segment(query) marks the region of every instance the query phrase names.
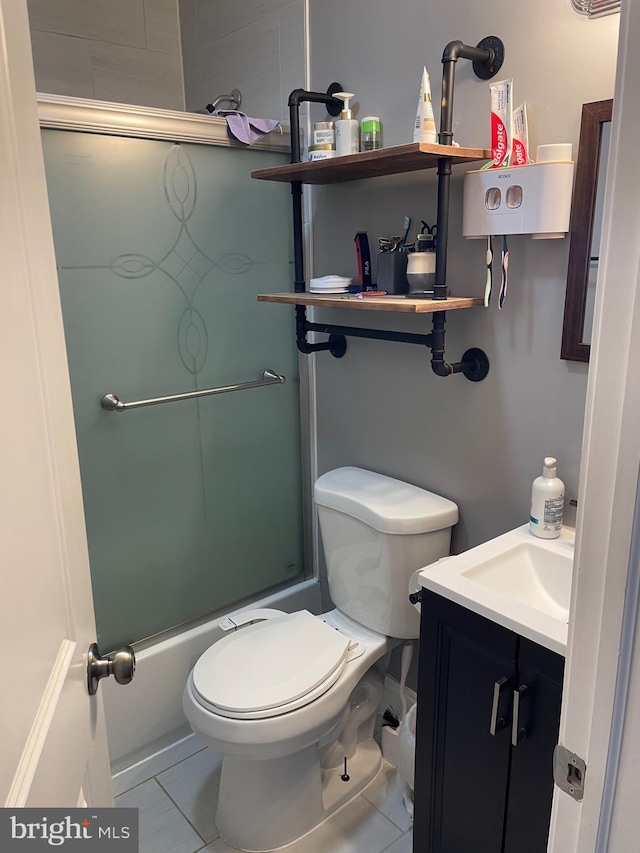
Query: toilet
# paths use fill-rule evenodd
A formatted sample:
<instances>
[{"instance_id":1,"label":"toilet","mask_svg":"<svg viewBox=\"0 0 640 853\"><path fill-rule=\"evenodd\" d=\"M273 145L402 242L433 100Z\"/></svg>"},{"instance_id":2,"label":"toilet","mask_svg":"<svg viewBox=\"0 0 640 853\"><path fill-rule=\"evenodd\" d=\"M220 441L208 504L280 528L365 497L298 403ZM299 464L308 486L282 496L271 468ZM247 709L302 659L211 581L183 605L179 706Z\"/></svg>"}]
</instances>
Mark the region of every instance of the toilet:
<instances>
[{"instance_id":1,"label":"toilet","mask_svg":"<svg viewBox=\"0 0 640 853\"><path fill-rule=\"evenodd\" d=\"M245 851L271 851L303 836L358 793L376 776L382 764L381 752L373 737L376 714L382 701L384 680L390 651L402 641L419 636L419 615L408 599L409 578L418 569L449 554L451 528L458 520L457 504L420 488L361 468L343 467L319 476L314 488L333 610L317 617L304 610L290 614L274 610L243 610L220 623L226 634L200 656L189 676L184 692L183 709L192 729L202 741L223 755L216 821L220 834L231 845Z\"/></svg>"}]
</instances>

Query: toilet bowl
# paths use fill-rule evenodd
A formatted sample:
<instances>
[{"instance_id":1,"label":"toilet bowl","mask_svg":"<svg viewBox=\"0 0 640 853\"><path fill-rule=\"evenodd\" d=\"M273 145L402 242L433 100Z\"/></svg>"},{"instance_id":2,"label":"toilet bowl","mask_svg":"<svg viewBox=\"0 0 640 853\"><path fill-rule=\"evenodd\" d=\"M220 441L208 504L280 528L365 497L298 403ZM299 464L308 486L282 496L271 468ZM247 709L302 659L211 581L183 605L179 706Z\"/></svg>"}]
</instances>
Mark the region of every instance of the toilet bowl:
<instances>
[{"instance_id":1,"label":"toilet bowl","mask_svg":"<svg viewBox=\"0 0 640 853\"><path fill-rule=\"evenodd\" d=\"M199 660L190 675L184 693L183 708L191 726L201 740L224 755L216 821L221 835L232 845L247 851L273 850L303 835L374 779L381 765L381 752L372 738L376 712L382 699L384 674L393 639L372 632L336 610L316 617L306 611L276 616L243 628L213 645Z\"/></svg>"},{"instance_id":2,"label":"toilet bowl","mask_svg":"<svg viewBox=\"0 0 640 853\"><path fill-rule=\"evenodd\" d=\"M403 639L418 636L417 614L407 599L408 580L415 570L448 554L451 527L457 519L457 507L452 502L411 485L361 469L345 468L327 473L317 480L313 496L318 507L331 596L337 608L318 617L304 611L291 614L269 611L242 612L242 628L232 618L224 621L232 629L200 657L190 674L184 691L183 710L192 728L202 741L223 754L216 822L221 835L229 844L251 853L274 850L304 835L362 790L376 775L383 759L373 736L376 713L382 700L384 681L390 650Z\"/></svg>"},{"instance_id":3,"label":"toilet bowl","mask_svg":"<svg viewBox=\"0 0 640 853\"><path fill-rule=\"evenodd\" d=\"M305 610L292 614L285 614L250 625L215 643L199 660L190 674L185 691L185 712L195 732L211 746L225 755L261 760L281 757L320 740L337 724L353 689L367 670L392 648L392 640L367 629L337 611L315 617ZM251 689L257 675L260 683L256 689Z\"/></svg>"}]
</instances>

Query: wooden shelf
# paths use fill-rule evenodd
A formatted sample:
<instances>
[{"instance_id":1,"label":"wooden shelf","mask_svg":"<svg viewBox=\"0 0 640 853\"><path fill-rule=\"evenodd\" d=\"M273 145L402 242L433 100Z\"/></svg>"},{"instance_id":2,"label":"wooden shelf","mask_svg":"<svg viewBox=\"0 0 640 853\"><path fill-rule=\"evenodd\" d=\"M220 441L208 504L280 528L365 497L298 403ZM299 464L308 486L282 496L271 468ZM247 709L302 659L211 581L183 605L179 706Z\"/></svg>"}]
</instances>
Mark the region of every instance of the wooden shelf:
<instances>
[{"instance_id":1,"label":"wooden shelf","mask_svg":"<svg viewBox=\"0 0 640 853\"><path fill-rule=\"evenodd\" d=\"M417 314L426 314L442 311L456 310L483 306L483 298L456 297L451 296L445 300L413 299L402 296L364 297L360 298L355 295L331 295L313 294L307 293L285 293L259 294L257 298L259 302L266 302L349 309L408 313Z\"/></svg>"},{"instance_id":2,"label":"wooden shelf","mask_svg":"<svg viewBox=\"0 0 640 853\"><path fill-rule=\"evenodd\" d=\"M453 163L473 162L492 159L491 151L483 149L456 147L422 143L411 143L368 152L338 157L327 160L297 163L253 171L251 176L256 179L285 182L298 181L307 184L325 184L343 182L428 169L437 167L438 160L444 157L450 158Z\"/></svg>"}]
</instances>

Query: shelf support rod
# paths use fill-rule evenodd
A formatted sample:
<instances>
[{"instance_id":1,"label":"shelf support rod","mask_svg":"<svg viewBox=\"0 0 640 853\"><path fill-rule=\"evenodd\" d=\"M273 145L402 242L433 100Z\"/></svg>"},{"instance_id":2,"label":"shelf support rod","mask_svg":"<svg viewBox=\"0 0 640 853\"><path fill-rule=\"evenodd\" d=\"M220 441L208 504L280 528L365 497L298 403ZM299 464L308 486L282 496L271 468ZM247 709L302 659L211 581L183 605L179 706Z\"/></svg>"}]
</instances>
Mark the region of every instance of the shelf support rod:
<instances>
[{"instance_id":1,"label":"shelf support rod","mask_svg":"<svg viewBox=\"0 0 640 853\"><path fill-rule=\"evenodd\" d=\"M299 104L305 102L324 103L330 115L339 115L343 103L333 97L333 93L342 91L341 85L337 82L331 84L326 93L313 92L302 89L295 89L290 94L288 102L290 116L291 138L291 163L301 162L300 137ZM294 247L294 293L305 292L306 287L305 280L304 245L302 190L302 183L298 181L291 181Z\"/></svg>"},{"instance_id":2,"label":"shelf support rod","mask_svg":"<svg viewBox=\"0 0 640 853\"><path fill-rule=\"evenodd\" d=\"M471 60L476 76L486 79L493 77L501 67L504 57L504 45L497 36L487 36L475 47L466 45L460 40L452 41L445 47L442 58L443 69L442 80L439 144L449 146L453 144L453 133L452 129L455 74L456 63L459 58ZM451 164L450 158L439 158L438 163L438 202L435 281L433 291L433 300L444 300L447 296L447 276L446 263L448 247L449 201L450 192Z\"/></svg>"},{"instance_id":3,"label":"shelf support rod","mask_svg":"<svg viewBox=\"0 0 640 853\"><path fill-rule=\"evenodd\" d=\"M298 305L296 309L297 345L300 352L307 354L328 350L336 358L342 357L346 351L346 336L420 345L431 349L432 357L432 368L435 374L441 377L462 373L471 381L480 381L486 377L489 367L489 362L484 352L478 348L465 351L461 361L450 364L444 360L444 328L446 312L442 311L434 313L434 331L426 335L312 322L306 320L306 307ZM307 332L317 332L329 334L328 341L312 344L307 342Z\"/></svg>"},{"instance_id":4,"label":"shelf support rod","mask_svg":"<svg viewBox=\"0 0 640 853\"><path fill-rule=\"evenodd\" d=\"M306 331L327 333L333 335L348 336L403 343L416 344L428 347L431 345L432 334L418 334L347 326L332 324L309 322L305 322Z\"/></svg>"},{"instance_id":5,"label":"shelf support rod","mask_svg":"<svg viewBox=\"0 0 640 853\"><path fill-rule=\"evenodd\" d=\"M433 329L431 337L431 349L432 357L431 364L433 372L440 377L447 377L459 373L463 374L471 381L480 381L487 376L489 368L489 361L484 351L476 348L469 349L464 353L461 362L447 363L444 358L445 348L444 344L445 338L445 330L446 312L438 311L433 314Z\"/></svg>"},{"instance_id":6,"label":"shelf support rod","mask_svg":"<svg viewBox=\"0 0 640 853\"><path fill-rule=\"evenodd\" d=\"M482 79L489 79L497 73L504 61L504 45L497 36L487 36L474 48L458 40L450 42L445 48L442 59L443 67L441 99L440 131L438 137L439 144L449 146L453 144L453 104L456 61L461 58L472 61L475 74ZM434 373L441 378L462 372L470 381L480 381L488 374L489 364L486 354L480 349L468 349L460 362L449 363L444 360L445 321L446 311L438 311L433 314L432 349L431 367ZM447 157L438 159L438 191L436 260L435 279L432 298L436 301L444 301L447 297L447 266L451 160Z\"/></svg>"}]
</instances>

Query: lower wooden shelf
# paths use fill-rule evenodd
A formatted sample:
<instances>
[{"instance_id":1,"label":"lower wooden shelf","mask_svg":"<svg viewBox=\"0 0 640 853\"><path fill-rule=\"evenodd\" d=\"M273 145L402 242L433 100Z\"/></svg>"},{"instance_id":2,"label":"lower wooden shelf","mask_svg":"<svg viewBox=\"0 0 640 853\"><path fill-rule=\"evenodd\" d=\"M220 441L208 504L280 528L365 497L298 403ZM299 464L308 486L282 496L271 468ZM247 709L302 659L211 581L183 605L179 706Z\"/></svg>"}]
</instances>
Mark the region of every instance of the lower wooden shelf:
<instances>
[{"instance_id":1,"label":"lower wooden shelf","mask_svg":"<svg viewBox=\"0 0 640 853\"><path fill-rule=\"evenodd\" d=\"M483 298L476 298L450 296L445 300L413 299L402 296L361 297L350 294L328 295L305 293L287 293L260 294L257 297L258 301L277 303L348 309L382 311L418 314L483 307Z\"/></svg>"}]
</instances>

